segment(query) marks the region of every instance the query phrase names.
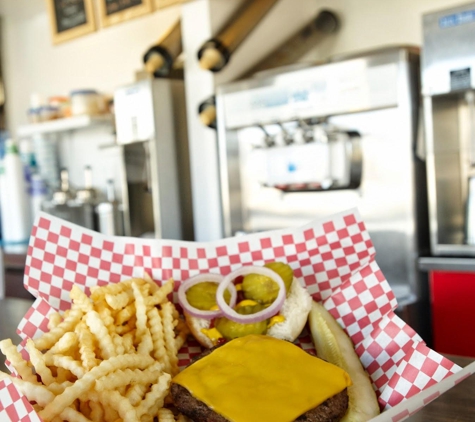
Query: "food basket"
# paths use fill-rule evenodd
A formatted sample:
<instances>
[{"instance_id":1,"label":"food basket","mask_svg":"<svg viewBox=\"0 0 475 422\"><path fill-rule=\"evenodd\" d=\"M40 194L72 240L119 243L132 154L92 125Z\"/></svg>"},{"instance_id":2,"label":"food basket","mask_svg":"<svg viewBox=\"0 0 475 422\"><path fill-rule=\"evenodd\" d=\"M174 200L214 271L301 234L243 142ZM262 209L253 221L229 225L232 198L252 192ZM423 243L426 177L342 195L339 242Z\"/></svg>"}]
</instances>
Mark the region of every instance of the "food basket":
<instances>
[{"instance_id":1,"label":"food basket","mask_svg":"<svg viewBox=\"0 0 475 422\"><path fill-rule=\"evenodd\" d=\"M383 413L372 421L400 421L411 415L450 388L475 372L475 364L461 368L428 347L417 333L393 312L397 305L394 294L377 264L376 252L361 217L355 209L296 228L252 234L210 242L194 242L105 236L43 213L37 219L32 231L26 263L24 282L25 288L37 298L18 327L18 333L23 339L36 337L47 330L48 316L51 312L67 310L70 306L69 292L75 283L86 291L93 286L116 282L131 277L141 277L146 270L158 284L172 277L177 285L193 275L203 272L216 272L224 275L244 265L260 265L275 260L287 262L315 300L321 301L351 337L361 361L372 380ZM41 420L26 400L7 379L0 383L0 420L23 421ZM191 340L179 350L179 366L184 367L193 356L202 352L199 344ZM313 350L311 337L305 331L296 342L305 350Z\"/></svg>"}]
</instances>

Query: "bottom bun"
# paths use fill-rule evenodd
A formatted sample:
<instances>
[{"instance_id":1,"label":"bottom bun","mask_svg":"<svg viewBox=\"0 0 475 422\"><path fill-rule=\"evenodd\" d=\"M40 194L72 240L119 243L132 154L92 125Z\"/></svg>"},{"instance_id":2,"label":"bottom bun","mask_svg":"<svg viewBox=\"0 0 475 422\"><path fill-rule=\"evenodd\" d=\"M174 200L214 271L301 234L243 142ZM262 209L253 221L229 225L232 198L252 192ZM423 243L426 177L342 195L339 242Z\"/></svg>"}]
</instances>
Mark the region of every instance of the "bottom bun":
<instances>
[{"instance_id":1,"label":"bottom bun","mask_svg":"<svg viewBox=\"0 0 475 422\"><path fill-rule=\"evenodd\" d=\"M307 290L300 283L298 279L294 278L288 295L279 313L286 318L283 322L275 324L268 329L266 334L279 339L291 341L293 342L299 336L307 322L308 316L312 306L312 299Z\"/></svg>"},{"instance_id":2,"label":"bottom bun","mask_svg":"<svg viewBox=\"0 0 475 422\"><path fill-rule=\"evenodd\" d=\"M307 321L312 305L312 299L308 292L300 283L298 279L294 278L289 292L279 314L285 317L284 321L275 324L267 330L266 334L276 338L293 342L301 333ZM206 335L202 331L202 329L209 329L211 325L211 320L191 316L185 312L185 316L186 322L192 334L199 343L206 348L210 348L214 346L213 341Z\"/></svg>"},{"instance_id":3,"label":"bottom bun","mask_svg":"<svg viewBox=\"0 0 475 422\"><path fill-rule=\"evenodd\" d=\"M203 329L209 329L211 324L211 320L208 320L203 318L199 318L192 316L188 313L184 312L186 322L189 328L191 333L198 342L204 347L208 348L212 348L214 345L210 338L201 331Z\"/></svg>"}]
</instances>

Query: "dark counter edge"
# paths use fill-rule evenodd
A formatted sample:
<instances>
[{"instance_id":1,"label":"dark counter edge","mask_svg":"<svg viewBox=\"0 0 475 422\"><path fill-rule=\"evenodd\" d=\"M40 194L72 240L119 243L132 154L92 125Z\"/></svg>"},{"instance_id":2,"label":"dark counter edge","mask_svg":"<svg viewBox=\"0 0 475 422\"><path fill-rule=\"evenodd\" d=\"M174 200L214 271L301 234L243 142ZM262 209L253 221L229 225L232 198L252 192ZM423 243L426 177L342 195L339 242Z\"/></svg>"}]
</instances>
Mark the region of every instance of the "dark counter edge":
<instances>
[{"instance_id":1,"label":"dark counter edge","mask_svg":"<svg viewBox=\"0 0 475 422\"><path fill-rule=\"evenodd\" d=\"M468 258L446 257L422 257L418 259L418 265L420 270L425 271L443 271L466 272L475 272L475 258Z\"/></svg>"}]
</instances>

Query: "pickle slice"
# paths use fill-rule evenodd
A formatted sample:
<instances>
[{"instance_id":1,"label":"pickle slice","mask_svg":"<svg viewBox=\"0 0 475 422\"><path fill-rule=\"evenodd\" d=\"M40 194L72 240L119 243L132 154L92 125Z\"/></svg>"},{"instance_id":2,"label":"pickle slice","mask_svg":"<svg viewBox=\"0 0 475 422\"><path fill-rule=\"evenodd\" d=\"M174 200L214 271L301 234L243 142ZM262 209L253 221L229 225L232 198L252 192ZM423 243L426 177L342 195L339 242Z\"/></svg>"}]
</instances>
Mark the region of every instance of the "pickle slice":
<instances>
[{"instance_id":1,"label":"pickle slice","mask_svg":"<svg viewBox=\"0 0 475 422\"><path fill-rule=\"evenodd\" d=\"M258 274L249 274L244 277L242 284L242 290L245 298L256 301L263 304L268 304L273 302L277 297L279 290L279 286L272 280L268 277ZM265 266L278 274L283 280L286 288L286 292L290 291L290 287L293 280L293 272L290 266L281 262L273 262L265 264Z\"/></svg>"},{"instance_id":2,"label":"pickle slice","mask_svg":"<svg viewBox=\"0 0 475 422\"><path fill-rule=\"evenodd\" d=\"M217 305L216 298L216 292L218 287L218 283L212 282L203 282L190 287L186 292L186 297L190 305L197 309L206 311L210 310ZM229 291L225 290L224 297L225 301L229 304L231 295Z\"/></svg>"},{"instance_id":3,"label":"pickle slice","mask_svg":"<svg viewBox=\"0 0 475 422\"><path fill-rule=\"evenodd\" d=\"M287 264L282 262L274 261L276 262L271 262L264 265L266 267L272 270L278 274L282 279L285 285L287 293L289 292L294 276L292 268Z\"/></svg>"},{"instance_id":4,"label":"pickle slice","mask_svg":"<svg viewBox=\"0 0 475 422\"><path fill-rule=\"evenodd\" d=\"M230 320L225 317L220 317L215 320L215 326L216 328L226 340L230 340L252 334L265 334L267 330L268 320L264 320L256 323L247 323L243 324ZM265 308L265 306L260 304L250 305L237 307L235 310L240 314L245 315L256 313Z\"/></svg>"}]
</instances>

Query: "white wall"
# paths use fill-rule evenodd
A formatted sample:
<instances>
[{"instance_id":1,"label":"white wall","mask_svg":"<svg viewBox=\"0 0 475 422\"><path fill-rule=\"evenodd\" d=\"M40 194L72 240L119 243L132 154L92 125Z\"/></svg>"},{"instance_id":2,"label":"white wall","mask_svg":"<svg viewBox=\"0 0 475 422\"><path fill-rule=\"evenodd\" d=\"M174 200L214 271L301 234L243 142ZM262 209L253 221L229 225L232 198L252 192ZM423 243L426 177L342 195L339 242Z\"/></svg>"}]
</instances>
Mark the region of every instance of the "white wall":
<instances>
[{"instance_id":1,"label":"white wall","mask_svg":"<svg viewBox=\"0 0 475 422\"><path fill-rule=\"evenodd\" d=\"M26 111L29 105L30 93L37 92L46 97L52 95L67 95L72 89L85 88L94 88L110 94L118 86L134 81L135 71L141 69L143 53L168 27L179 15L180 8L176 6L157 11L152 14L100 30L94 33L54 46L51 41L49 22L45 0L0 0L0 13L3 17L3 69L7 92L7 120L10 130L14 131L17 126L26 122Z\"/></svg>"}]
</instances>

